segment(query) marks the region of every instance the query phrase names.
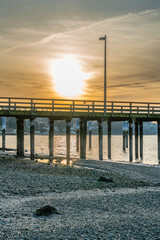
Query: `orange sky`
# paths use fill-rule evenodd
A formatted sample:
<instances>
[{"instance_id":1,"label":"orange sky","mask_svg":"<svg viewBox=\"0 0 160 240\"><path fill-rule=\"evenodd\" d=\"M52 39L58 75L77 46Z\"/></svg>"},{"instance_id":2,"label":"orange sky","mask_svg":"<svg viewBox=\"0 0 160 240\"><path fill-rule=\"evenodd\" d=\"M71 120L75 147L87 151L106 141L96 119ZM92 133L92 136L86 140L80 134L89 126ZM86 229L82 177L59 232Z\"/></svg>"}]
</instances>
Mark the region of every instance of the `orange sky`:
<instances>
[{"instance_id":1,"label":"orange sky","mask_svg":"<svg viewBox=\"0 0 160 240\"><path fill-rule=\"evenodd\" d=\"M94 0L81 0L77 1L69 0L67 5L65 0L56 1L42 0L23 1L15 0L0 0L1 5L0 12L1 19L0 24L0 72L1 96L22 97L57 98L62 96L56 91L55 80L50 70L52 62L58 59L64 59L68 54L74 56L80 65L82 71L90 76L84 82L83 93L76 98L103 100L103 68L104 46L103 42L98 40L102 35L106 34L108 39L107 46L107 100L143 101L159 102L160 80L160 2L155 0L142 0L140 4L139 1L135 0L133 5L129 0L123 0L118 5L118 1L102 0L98 1ZM71 86L69 91L74 92L74 86Z\"/></svg>"}]
</instances>

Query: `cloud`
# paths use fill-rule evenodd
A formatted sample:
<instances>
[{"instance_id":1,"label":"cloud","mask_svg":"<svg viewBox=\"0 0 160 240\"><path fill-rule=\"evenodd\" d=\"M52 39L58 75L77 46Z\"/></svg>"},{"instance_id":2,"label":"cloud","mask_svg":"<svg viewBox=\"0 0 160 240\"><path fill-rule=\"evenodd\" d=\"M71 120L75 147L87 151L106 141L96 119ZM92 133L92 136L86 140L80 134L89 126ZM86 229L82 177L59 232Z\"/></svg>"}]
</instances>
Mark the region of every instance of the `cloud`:
<instances>
[{"instance_id":1,"label":"cloud","mask_svg":"<svg viewBox=\"0 0 160 240\"><path fill-rule=\"evenodd\" d=\"M114 99L122 99L127 100L131 99L135 100L149 97L148 88L152 89L150 98L155 99L157 94L155 87L160 88L160 72L159 68L160 62L160 9L143 11L139 13L130 13L125 15L93 22L83 21L77 23L69 20L67 25L65 20L59 19L54 22L59 25L56 32L48 34L48 31L42 31L38 28L34 33L34 28L28 29L26 28L16 29L12 32L13 42L11 38L8 44L10 46L0 51L1 57L6 58L7 63L7 57L13 59L11 63L8 59L8 65L14 65L17 72L19 62L25 64L33 71L41 71L43 58L49 61L55 58L59 55L63 55L67 53L76 54L80 59L85 71L95 73L86 83L87 87L83 97L90 98L102 99L103 87L103 43L97 39L107 33L107 68L109 92L109 98ZM36 92L36 86L40 87L38 80L34 78L32 82ZM21 34L21 41L16 40ZM5 41L4 36L1 40L1 42ZM47 92L41 87L44 91L44 96ZM41 61L41 65L36 64ZM47 74L44 78L47 79Z\"/></svg>"}]
</instances>

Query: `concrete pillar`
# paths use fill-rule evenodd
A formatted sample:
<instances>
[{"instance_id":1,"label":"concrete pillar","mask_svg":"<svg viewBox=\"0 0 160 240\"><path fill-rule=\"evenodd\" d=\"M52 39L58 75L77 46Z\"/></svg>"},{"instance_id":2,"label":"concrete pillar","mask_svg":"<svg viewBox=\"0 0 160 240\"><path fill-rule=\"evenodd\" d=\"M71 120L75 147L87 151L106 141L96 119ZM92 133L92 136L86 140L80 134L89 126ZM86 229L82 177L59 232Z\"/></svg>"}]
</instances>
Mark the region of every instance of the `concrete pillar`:
<instances>
[{"instance_id":1,"label":"concrete pillar","mask_svg":"<svg viewBox=\"0 0 160 240\"><path fill-rule=\"evenodd\" d=\"M87 122L83 120L80 120L80 158L82 159L86 159L86 143L87 127Z\"/></svg>"},{"instance_id":2,"label":"concrete pillar","mask_svg":"<svg viewBox=\"0 0 160 240\"><path fill-rule=\"evenodd\" d=\"M2 117L2 148L4 153L5 151L5 140L6 126L6 118L4 117Z\"/></svg>"},{"instance_id":3,"label":"concrete pillar","mask_svg":"<svg viewBox=\"0 0 160 240\"><path fill-rule=\"evenodd\" d=\"M89 121L89 149L91 149L92 145L92 123L93 122Z\"/></svg>"},{"instance_id":4,"label":"concrete pillar","mask_svg":"<svg viewBox=\"0 0 160 240\"><path fill-rule=\"evenodd\" d=\"M133 123L131 120L129 123L129 161L132 162L133 160Z\"/></svg>"},{"instance_id":5,"label":"concrete pillar","mask_svg":"<svg viewBox=\"0 0 160 240\"><path fill-rule=\"evenodd\" d=\"M34 160L34 140L35 132L34 119L30 119L30 156L31 160Z\"/></svg>"},{"instance_id":6,"label":"concrete pillar","mask_svg":"<svg viewBox=\"0 0 160 240\"><path fill-rule=\"evenodd\" d=\"M140 122L140 158L143 159L143 122Z\"/></svg>"},{"instance_id":7,"label":"concrete pillar","mask_svg":"<svg viewBox=\"0 0 160 240\"><path fill-rule=\"evenodd\" d=\"M123 152L126 152L126 125L124 120L123 125Z\"/></svg>"},{"instance_id":8,"label":"concrete pillar","mask_svg":"<svg viewBox=\"0 0 160 240\"><path fill-rule=\"evenodd\" d=\"M108 121L108 159L111 159L111 121Z\"/></svg>"},{"instance_id":9,"label":"concrete pillar","mask_svg":"<svg viewBox=\"0 0 160 240\"><path fill-rule=\"evenodd\" d=\"M138 123L139 122L135 121L135 159L138 159Z\"/></svg>"},{"instance_id":10,"label":"concrete pillar","mask_svg":"<svg viewBox=\"0 0 160 240\"><path fill-rule=\"evenodd\" d=\"M80 130L79 123L79 119L77 119L76 133L76 151L79 152L79 140Z\"/></svg>"},{"instance_id":11,"label":"concrete pillar","mask_svg":"<svg viewBox=\"0 0 160 240\"><path fill-rule=\"evenodd\" d=\"M19 117L17 117L17 157L24 157L24 119Z\"/></svg>"},{"instance_id":12,"label":"concrete pillar","mask_svg":"<svg viewBox=\"0 0 160 240\"><path fill-rule=\"evenodd\" d=\"M71 164L70 163L70 120L67 120L66 123L66 153L67 165Z\"/></svg>"},{"instance_id":13,"label":"concrete pillar","mask_svg":"<svg viewBox=\"0 0 160 240\"><path fill-rule=\"evenodd\" d=\"M53 148L54 142L54 121L51 117L49 120L49 156L53 157L54 155L54 146Z\"/></svg>"},{"instance_id":14,"label":"concrete pillar","mask_svg":"<svg viewBox=\"0 0 160 240\"><path fill-rule=\"evenodd\" d=\"M158 138L158 155L159 165L160 163L160 121L157 121L157 126L158 130L157 128Z\"/></svg>"},{"instance_id":15,"label":"concrete pillar","mask_svg":"<svg viewBox=\"0 0 160 240\"><path fill-rule=\"evenodd\" d=\"M102 121L99 121L98 123L99 127L98 129L99 131L98 130L99 136L99 160L103 160L103 132Z\"/></svg>"}]
</instances>

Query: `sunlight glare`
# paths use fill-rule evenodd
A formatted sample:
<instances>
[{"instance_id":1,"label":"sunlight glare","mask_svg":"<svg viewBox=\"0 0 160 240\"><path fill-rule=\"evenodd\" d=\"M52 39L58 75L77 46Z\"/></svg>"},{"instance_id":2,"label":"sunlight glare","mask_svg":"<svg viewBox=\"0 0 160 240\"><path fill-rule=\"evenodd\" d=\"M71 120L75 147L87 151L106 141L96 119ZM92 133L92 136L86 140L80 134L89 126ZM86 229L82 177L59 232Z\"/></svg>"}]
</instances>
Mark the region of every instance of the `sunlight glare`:
<instances>
[{"instance_id":1,"label":"sunlight glare","mask_svg":"<svg viewBox=\"0 0 160 240\"><path fill-rule=\"evenodd\" d=\"M54 60L51 65L51 72L55 86L55 90L62 96L67 97L73 97L78 96L83 94L83 91L85 87L85 85L84 81L88 79L91 74L83 72L82 67L74 56L70 55L63 58Z\"/></svg>"}]
</instances>

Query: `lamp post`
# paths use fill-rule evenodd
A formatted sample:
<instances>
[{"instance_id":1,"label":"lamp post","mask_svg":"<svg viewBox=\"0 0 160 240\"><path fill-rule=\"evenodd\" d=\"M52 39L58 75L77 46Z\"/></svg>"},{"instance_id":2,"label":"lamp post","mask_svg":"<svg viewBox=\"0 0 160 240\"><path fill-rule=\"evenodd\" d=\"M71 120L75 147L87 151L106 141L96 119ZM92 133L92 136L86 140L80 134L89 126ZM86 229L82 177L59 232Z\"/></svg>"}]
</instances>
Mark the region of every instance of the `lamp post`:
<instances>
[{"instance_id":1,"label":"lamp post","mask_svg":"<svg viewBox=\"0 0 160 240\"><path fill-rule=\"evenodd\" d=\"M105 45L104 46L104 115L106 115L106 86L107 88L106 80L106 76L107 78L106 74L106 70L107 66L106 65L106 38L107 40L106 35L103 37L99 38L99 40L104 40Z\"/></svg>"}]
</instances>

